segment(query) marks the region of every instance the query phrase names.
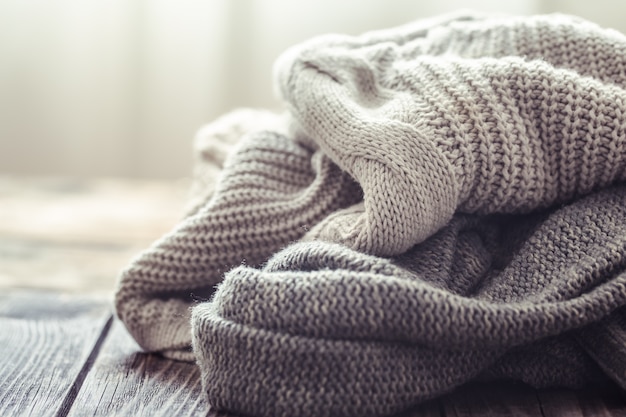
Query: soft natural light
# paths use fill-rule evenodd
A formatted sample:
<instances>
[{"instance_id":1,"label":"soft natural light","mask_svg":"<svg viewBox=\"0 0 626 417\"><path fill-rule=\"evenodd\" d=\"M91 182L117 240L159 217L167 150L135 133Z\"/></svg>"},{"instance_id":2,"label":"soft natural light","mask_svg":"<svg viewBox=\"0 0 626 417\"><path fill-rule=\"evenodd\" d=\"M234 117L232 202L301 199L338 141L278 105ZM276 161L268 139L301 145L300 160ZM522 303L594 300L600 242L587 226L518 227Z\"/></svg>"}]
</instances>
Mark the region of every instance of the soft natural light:
<instances>
[{"instance_id":1,"label":"soft natural light","mask_svg":"<svg viewBox=\"0 0 626 417\"><path fill-rule=\"evenodd\" d=\"M317 34L333 32L354 34L387 27L461 8L525 15L557 11L578 14L606 26L626 29L624 4L612 1L518 0L511 1L481 0L410 1L406 0L245 0L117 1L73 0L9 0L0 3L0 173L174 178L189 175L191 163L191 138L200 127L230 109L243 106L278 108L281 104L274 99L271 73L273 61L285 48Z\"/></svg>"}]
</instances>

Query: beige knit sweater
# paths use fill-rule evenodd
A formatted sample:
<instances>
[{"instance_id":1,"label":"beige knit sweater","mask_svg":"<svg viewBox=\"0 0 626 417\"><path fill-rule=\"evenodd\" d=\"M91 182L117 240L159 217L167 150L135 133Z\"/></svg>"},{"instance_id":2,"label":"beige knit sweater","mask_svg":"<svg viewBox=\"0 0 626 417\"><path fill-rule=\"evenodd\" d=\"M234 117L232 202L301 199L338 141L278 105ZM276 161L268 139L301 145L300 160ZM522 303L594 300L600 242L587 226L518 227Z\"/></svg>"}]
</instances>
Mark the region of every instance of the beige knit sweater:
<instances>
[{"instance_id":1,"label":"beige knit sweater","mask_svg":"<svg viewBox=\"0 0 626 417\"><path fill-rule=\"evenodd\" d=\"M558 15L510 18L465 17L456 15L364 35L360 37L332 36L318 38L289 50L277 63L277 83L290 111L306 135L313 138L330 158L358 181L364 191L364 203L332 216L317 227L313 236L338 241L365 252L383 255L400 254L446 224L456 210L481 213L527 211L567 200L625 177L624 140L626 129L626 115L623 110L625 81L626 45L623 35L573 17Z\"/></svg>"},{"instance_id":2,"label":"beige knit sweater","mask_svg":"<svg viewBox=\"0 0 626 417\"><path fill-rule=\"evenodd\" d=\"M214 122L198 139L199 184L188 216L173 230L138 256L122 273L116 293L116 313L142 347L176 359L198 360L210 401L220 407L255 415L376 415L397 410L446 391L478 375L520 377L524 372L525 347L571 352L570 374L537 373L525 380L539 384L581 381L594 373L578 347L560 338L546 344L540 341L606 318L625 303L623 267L626 257L622 219L623 191L600 191L626 178L626 37L577 18L565 16L500 17L458 13L354 37L334 35L317 38L288 50L276 64L276 88L288 108L284 115L242 110ZM338 408L329 407L324 384L335 389ZM568 206L545 223L544 209ZM512 213L505 228L489 214ZM357 375L367 375L369 383L355 386ZM380 377L391 384L384 389L373 383ZM395 374L402 385L387 381Z\"/></svg>"}]
</instances>

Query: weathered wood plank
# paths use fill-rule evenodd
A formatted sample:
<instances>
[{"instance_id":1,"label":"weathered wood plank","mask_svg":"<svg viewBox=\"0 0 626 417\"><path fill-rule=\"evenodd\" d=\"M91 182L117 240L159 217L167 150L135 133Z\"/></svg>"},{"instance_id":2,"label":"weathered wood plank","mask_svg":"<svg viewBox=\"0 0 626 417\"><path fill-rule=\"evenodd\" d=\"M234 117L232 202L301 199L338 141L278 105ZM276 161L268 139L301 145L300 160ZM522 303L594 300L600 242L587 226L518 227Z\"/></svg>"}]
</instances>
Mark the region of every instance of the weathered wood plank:
<instances>
[{"instance_id":1,"label":"weathered wood plank","mask_svg":"<svg viewBox=\"0 0 626 417\"><path fill-rule=\"evenodd\" d=\"M81 179L46 177L33 178L0 176L0 288L43 288L56 291L89 292L96 290L110 292L121 269L134 256L175 225L182 216L188 185L185 181L137 181L110 179Z\"/></svg>"},{"instance_id":2,"label":"weathered wood plank","mask_svg":"<svg viewBox=\"0 0 626 417\"><path fill-rule=\"evenodd\" d=\"M56 292L62 291L67 292L81 293L97 291L104 293L110 293L114 287L114 283L118 276L120 271L142 248L129 246L122 243L118 244L99 244L86 242L73 244L42 241L22 240L15 238L7 239L0 236L0 288L44 289Z\"/></svg>"},{"instance_id":3,"label":"weathered wood plank","mask_svg":"<svg viewBox=\"0 0 626 417\"><path fill-rule=\"evenodd\" d=\"M69 414L70 417L102 416L118 415L123 416L179 416L184 417L207 416L209 409L201 386L199 369L193 364L168 360L156 355L142 353L138 347L119 322L115 322L110 334L83 385Z\"/></svg>"},{"instance_id":4,"label":"weathered wood plank","mask_svg":"<svg viewBox=\"0 0 626 417\"><path fill-rule=\"evenodd\" d=\"M73 294L44 291L12 289L3 291L0 295L0 318L12 318L36 321L42 321L70 319L84 317L99 316L112 311L112 298L111 294L94 293L77 296Z\"/></svg>"},{"instance_id":5,"label":"weathered wood plank","mask_svg":"<svg viewBox=\"0 0 626 417\"><path fill-rule=\"evenodd\" d=\"M149 243L170 229L180 219L189 185L188 181L162 181L107 179L86 179L59 177L12 177L0 175L0 235L5 237L59 243L79 243L83 242L109 244Z\"/></svg>"},{"instance_id":6,"label":"weathered wood plank","mask_svg":"<svg viewBox=\"0 0 626 417\"><path fill-rule=\"evenodd\" d=\"M109 303L101 297L88 297L78 300L53 294L11 292L0 295L0 416L64 416L65 410L71 407L72 393L80 390L82 380L89 370L90 359L95 357L111 317Z\"/></svg>"}]
</instances>

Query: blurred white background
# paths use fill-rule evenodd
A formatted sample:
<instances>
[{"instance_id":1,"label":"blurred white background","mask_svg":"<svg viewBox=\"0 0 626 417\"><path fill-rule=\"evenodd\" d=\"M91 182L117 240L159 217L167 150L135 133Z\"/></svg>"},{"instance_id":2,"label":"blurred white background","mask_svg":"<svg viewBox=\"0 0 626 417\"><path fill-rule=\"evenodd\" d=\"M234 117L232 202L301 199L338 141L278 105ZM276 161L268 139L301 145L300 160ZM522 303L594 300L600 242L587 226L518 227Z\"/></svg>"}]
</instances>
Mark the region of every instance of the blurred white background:
<instances>
[{"instance_id":1,"label":"blurred white background","mask_svg":"<svg viewBox=\"0 0 626 417\"><path fill-rule=\"evenodd\" d=\"M605 0L431 0L4 0L0 1L0 174L27 175L61 175L86 177L180 178L190 175L192 162L191 146L193 135L202 125L233 108L243 106L278 108L279 104L272 95L271 69L273 61L287 47L317 34L332 32L354 34L405 23L412 20L462 8L526 15L558 11L578 15L626 33L626 2Z\"/></svg>"}]
</instances>

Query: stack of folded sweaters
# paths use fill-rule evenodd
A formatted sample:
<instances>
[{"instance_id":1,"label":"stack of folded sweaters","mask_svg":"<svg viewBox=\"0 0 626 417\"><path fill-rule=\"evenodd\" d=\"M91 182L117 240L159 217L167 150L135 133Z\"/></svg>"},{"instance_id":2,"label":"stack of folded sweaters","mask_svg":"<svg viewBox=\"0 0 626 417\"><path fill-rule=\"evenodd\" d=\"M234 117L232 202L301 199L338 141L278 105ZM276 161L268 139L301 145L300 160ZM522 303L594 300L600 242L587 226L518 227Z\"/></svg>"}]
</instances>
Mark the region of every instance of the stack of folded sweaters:
<instances>
[{"instance_id":1,"label":"stack of folded sweaters","mask_svg":"<svg viewBox=\"0 0 626 417\"><path fill-rule=\"evenodd\" d=\"M392 414L476 379L517 379L536 386L575 386L611 379L626 388L626 274L626 148L626 36L574 17L559 15L514 17L456 13L357 36L326 35L289 49L275 64L275 84L287 110L281 115L255 110L237 110L202 129L197 140L197 181L190 211L177 227L143 252L123 271L116 292L116 313L142 348L176 359L197 361L209 402L215 407L253 416L378 416Z\"/></svg>"}]
</instances>

